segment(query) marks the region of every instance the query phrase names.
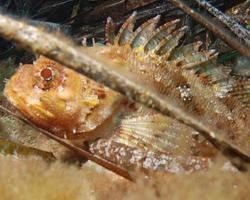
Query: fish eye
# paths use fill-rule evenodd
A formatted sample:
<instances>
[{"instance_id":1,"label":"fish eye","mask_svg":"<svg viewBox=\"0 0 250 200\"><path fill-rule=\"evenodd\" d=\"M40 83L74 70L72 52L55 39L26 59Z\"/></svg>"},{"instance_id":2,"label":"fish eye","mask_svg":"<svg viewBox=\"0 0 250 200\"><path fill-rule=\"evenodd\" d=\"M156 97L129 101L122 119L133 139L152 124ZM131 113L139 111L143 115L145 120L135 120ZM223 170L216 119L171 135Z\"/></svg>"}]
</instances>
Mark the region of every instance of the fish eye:
<instances>
[{"instance_id":1,"label":"fish eye","mask_svg":"<svg viewBox=\"0 0 250 200\"><path fill-rule=\"evenodd\" d=\"M54 72L53 71L50 67L45 67L47 68L43 68L40 72L40 76L43 80L47 81L51 81L52 80L54 76Z\"/></svg>"}]
</instances>

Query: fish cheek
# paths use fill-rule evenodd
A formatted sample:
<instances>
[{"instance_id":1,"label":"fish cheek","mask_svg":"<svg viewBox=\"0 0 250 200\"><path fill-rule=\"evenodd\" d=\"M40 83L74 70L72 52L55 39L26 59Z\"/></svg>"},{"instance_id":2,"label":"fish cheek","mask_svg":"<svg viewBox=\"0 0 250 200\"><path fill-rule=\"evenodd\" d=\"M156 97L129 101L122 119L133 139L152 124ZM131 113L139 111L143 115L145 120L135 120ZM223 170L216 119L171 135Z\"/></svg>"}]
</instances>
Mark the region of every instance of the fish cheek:
<instances>
[{"instance_id":1,"label":"fish cheek","mask_svg":"<svg viewBox=\"0 0 250 200\"><path fill-rule=\"evenodd\" d=\"M20 110L24 110L26 107L27 106L26 103L27 94L30 94L30 91L32 91L32 87L29 86L32 85L32 81L33 73L32 75L33 70L33 66L31 65L21 65L17 71L6 84L4 90L4 94L11 103Z\"/></svg>"}]
</instances>

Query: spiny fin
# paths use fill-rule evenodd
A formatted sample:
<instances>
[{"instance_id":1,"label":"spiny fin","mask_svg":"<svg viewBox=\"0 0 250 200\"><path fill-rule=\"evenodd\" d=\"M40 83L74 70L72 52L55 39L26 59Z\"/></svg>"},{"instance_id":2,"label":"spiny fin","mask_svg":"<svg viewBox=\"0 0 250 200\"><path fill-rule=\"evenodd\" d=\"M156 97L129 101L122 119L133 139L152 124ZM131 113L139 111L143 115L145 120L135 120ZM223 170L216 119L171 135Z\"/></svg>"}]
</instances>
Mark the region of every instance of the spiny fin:
<instances>
[{"instance_id":1,"label":"spiny fin","mask_svg":"<svg viewBox=\"0 0 250 200\"><path fill-rule=\"evenodd\" d=\"M122 26L119 31L116 37L115 38L114 43L119 45L121 46L129 43L131 40L132 34L133 36L134 23L137 12L135 12L137 11L133 12L131 16L130 16Z\"/></svg>"},{"instance_id":2,"label":"spiny fin","mask_svg":"<svg viewBox=\"0 0 250 200\"><path fill-rule=\"evenodd\" d=\"M109 45L109 44L113 45L114 44L115 34L115 25L111 17L108 17L106 22L105 31L106 44Z\"/></svg>"},{"instance_id":3,"label":"spiny fin","mask_svg":"<svg viewBox=\"0 0 250 200\"><path fill-rule=\"evenodd\" d=\"M194 52L199 52L200 49L203 43L200 41L195 42L190 44L187 44L187 45L176 48L174 51L172 51L170 58L172 60L178 59L179 57L192 56L190 55Z\"/></svg>"},{"instance_id":4,"label":"spiny fin","mask_svg":"<svg viewBox=\"0 0 250 200\"><path fill-rule=\"evenodd\" d=\"M180 20L178 19L176 20L171 21L167 23L166 23L158 28L153 34L152 38L148 41L144 48L145 52L152 51L150 52L154 51L154 50L164 38L168 36L173 30L175 30L177 24Z\"/></svg>"},{"instance_id":5,"label":"spiny fin","mask_svg":"<svg viewBox=\"0 0 250 200\"><path fill-rule=\"evenodd\" d=\"M169 59L170 60L182 59L182 68L189 69L195 69L193 68L204 66L211 62L216 61L218 54L215 50L203 51L199 50L202 44L201 40L197 42L193 43L183 46L177 48L172 51L170 56ZM215 65L217 64L215 63L211 63Z\"/></svg>"},{"instance_id":6,"label":"spiny fin","mask_svg":"<svg viewBox=\"0 0 250 200\"><path fill-rule=\"evenodd\" d=\"M140 47L145 45L151 37L152 35L152 29L153 31L159 21L160 17L160 15L157 15L157 16L147 21L137 28L133 34L134 36L131 42L131 47L134 48Z\"/></svg>"},{"instance_id":7,"label":"spiny fin","mask_svg":"<svg viewBox=\"0 0 250 200\"><path fill-rule=\"evenodd\" d=\"M216 61L219 53L214 50L208 50L210 51L206 51L194 52L191 57L189 57L185 56L183 60L184 62L182 67L185 69L194 69L198 67L205 67L212 63L216 65Z\"/></svg>"},{"instance_id":8,"label":"spiny fin","mask_svg":"<svg viewBox=\"0 0 250 200\"><path fill-rule=\"evenodd\" d=\"M158 47L157 54L159 55L163 55L165 54L170 55L171 53L176 47L179 43L180 40L184 35L187 29L187 27L185 26L175 31L170 35L160 42L159 46Z\"/></svg>"}]
</instances>

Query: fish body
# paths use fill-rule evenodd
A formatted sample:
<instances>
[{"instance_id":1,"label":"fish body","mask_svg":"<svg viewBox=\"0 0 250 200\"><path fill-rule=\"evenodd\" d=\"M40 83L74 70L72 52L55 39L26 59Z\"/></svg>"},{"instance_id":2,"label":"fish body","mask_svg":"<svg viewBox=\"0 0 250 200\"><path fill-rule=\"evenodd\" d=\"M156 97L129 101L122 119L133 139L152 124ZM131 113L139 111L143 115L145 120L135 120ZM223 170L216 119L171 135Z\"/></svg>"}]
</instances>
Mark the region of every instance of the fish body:
<instances>
[{"instance_id":1,"label":"fish body","mask_svg":"<svg viewBox=\"0 0 250 200\"><path fill-rule=\"evenodd\" d=\"M137 103L131 102L123 96L59 64L41 56L33 65L22 65L17 72L8 82L5 89L5 94L12 104L28 119L39 126L61 137L71 139L82 139L88 141L88 148L90 152L127 168L138 168L158 170L162 169L168 172L193 171L208 168L217 152L202 136L191 128L171 118L158 113ZM143 82L153 88L160 94L171 100L173 104L188 112L193 117L197 118L216 130L223 130L223 137L235 144L240 146L250 154L249 139L250 115L247 100L248 96L241 92L243 87L247 94L249 80L237 81L230 74L228 67L216 65L217 54L214 50L206 51L200 50L201 42L179 46L179 42L185 33L185 27L178 28L179 19L169 22L157 28L159 16L152 18L134 30L135 12L122 26L117 34L114 33L115 25L108 17L106 28L106 36L107 44L103 46L83 47L82 51L94 54L109 61L109 65L117 69L126 70L134 75Z\"/></svg>"}]
</instances>

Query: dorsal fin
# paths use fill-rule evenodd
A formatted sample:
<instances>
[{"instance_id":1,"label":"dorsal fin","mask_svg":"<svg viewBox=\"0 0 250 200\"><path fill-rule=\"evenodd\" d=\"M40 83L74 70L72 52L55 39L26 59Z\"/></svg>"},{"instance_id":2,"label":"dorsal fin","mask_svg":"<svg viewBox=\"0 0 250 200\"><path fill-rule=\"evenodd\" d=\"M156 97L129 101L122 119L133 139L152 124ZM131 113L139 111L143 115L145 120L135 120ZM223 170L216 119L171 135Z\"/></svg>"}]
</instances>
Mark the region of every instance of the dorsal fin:
<instances>
[{"instance_id":1,"label":"dorsal fin","mask_svg":"<svg viewBox=\"0 0 250 200\"><path fill-rule=\"evenodd\" d=\"M112 45L114 44L115 34L115 25L111 17L108 17L106 23L105 30L105 34L106 44L108 45Z\"/></svg>"},{"instance_id":2,"label":"dorsal fin","mask_svg":"<svg viewBox=\"0 0 250 200\"><path fill-rule=\"evenodd\" d=\"M170 60L174 60L180 58L180 57L185 58L187 56L192 56L193 51L194 52L196 52L194 53L199 52L200 49L203 43L200 41L198 41L196 42L182 46L177 48L173 51L172 52L170 58Z\"/></svg>"},{"instance_id":3,"label":"dorsal fin","mask_svg":"<svg viewBox=\"0 0 250 200\"><path fill-rule=\"evenodd\" d=\"M154 33L153 31L152 37L147 43L144 48L145 52L151 51L155 51L154 50L164 38L168 36L176 27L177 23L181 20L178 19L176 20L171 21L167 23L166 23L158 28Z\"/></svg>"},{"instance_id":4,"label":"dorsal fin","mask_svg":"<svg viewBox=\"0 0 250 200\"><path fill-rule=\"evenodd\" d=\"M170 56L169 59L170 60L182 59L182 68L185 69L195 69L198 67L206 66L210 64L217 66L216 62L218 55L218 54L214 49L208 50L203 50L205 51L200 50L202 43L201 41L198 41L193 43L179 47L176 48L172 51Z\"/></svg>"},{"instance_id":5,"label":"dorsal fin","mask_svg":"<svg viewBox=\"0 0 250 200\"><path fill-rule=\"evenodd\" d=\"M121 46L122 45L128 44L131 39L132 35L133 35L134 23L137 12L135 10L132 14L121 27L116 37L115 38L114 43Z\"/></svg>"},{"instance_id":6,"label":"dorsal fin","mask_svg":"<svg viewBox=\"0 0 250 200\"><path fill-rule=\"evenodd\" d=\"M131 47L134 48L141 47L139 46L144 46L148 41L151 38L152 34L153 31L159 21L160 17L160 15L157 15L157 16L147 21L137 28L134 33L133 36L131 43Z\"/></svg>"},{"instance_id":7,"label":"dorsal fin","mask_svg":"<svg viewBox=\"0 0 250 200\"><path fill-rule=\"evenodd\" d=\"M213 50L211 50L207 51L193 52L193 53L190 57L186 56L184 58L186 59L183 59L185 62L182 67L184 69L192 69L198 67L205 67L210 64L213 63L216 65L216 61L219 53Z\"/></svg>"},{"instance_id":8,"label":"dorsal fin","mask_svg":"<svg viewBox=\"0 0 250 200\"><path fill-rule=\"evenodd\" d=\"M185 26L175 31L170 35L160 42L159 47L158 45L157 53L158 55L162 55L166 54L170 55L173 49L175 49L178 44L179 44L179 40L183 37L187 29L187 27Z\"/></svg>"}]
</instances>

